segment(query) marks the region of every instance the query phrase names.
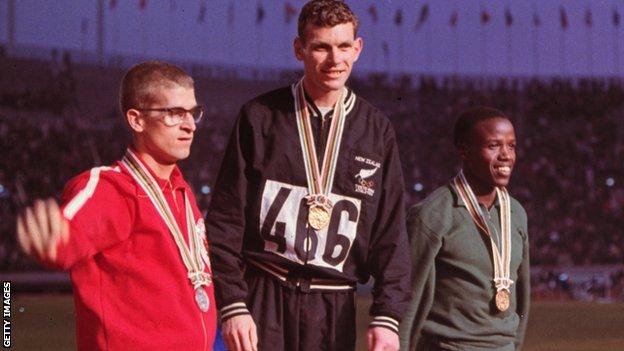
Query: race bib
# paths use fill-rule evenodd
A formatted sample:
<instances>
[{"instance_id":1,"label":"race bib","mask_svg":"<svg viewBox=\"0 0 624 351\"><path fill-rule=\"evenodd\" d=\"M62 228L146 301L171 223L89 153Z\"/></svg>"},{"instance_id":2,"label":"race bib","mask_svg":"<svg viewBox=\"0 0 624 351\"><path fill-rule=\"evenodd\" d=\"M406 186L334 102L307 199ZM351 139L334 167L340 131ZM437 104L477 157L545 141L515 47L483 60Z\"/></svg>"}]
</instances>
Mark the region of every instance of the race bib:
<instances>
[{"instance_id":1,"label":"race bib","mask_svg":"<svg viewBox=\"0 0 624 351\"><path fill-rule=\"evenodd\" d=\"M267 180L263 191L260 216L260 233L265 242L264 251L272 252L294 262L301 264L305 263L335 270L342 272L344 264L356 236L361 204L359 199L334 194L330 193L328 197L333 204L329 225L322 230L315 230L308 226L308 206L305 198L308 193L307 188L270 180Z\"/></svg>"}]
</instances>

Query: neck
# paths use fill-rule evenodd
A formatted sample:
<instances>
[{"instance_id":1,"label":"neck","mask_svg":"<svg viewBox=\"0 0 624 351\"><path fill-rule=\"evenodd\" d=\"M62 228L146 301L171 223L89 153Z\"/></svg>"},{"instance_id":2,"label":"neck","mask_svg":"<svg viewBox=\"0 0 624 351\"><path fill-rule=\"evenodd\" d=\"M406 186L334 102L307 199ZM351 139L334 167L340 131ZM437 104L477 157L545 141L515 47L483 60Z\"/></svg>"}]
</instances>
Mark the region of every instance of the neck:
<instances>
[{"instance_id":1,"label":"neck","mask_svg":"<svg viewBox=\"0 0 624 351\"><path fill-rule=\"evenodd\" d=\"M168 180L171 174L175 167L175 163L171 163L163 162L158 160L150 154L140 149L135 146L134 149L135 153L139 155L141 159L156 175L158 177L162 179Z\"/></svg>"},{"instance_id":2,"label":"neck","mask_svg":"<svg viewBox=\"0 0 624 351\"><path fill-rule=\"evenodd\" d=\"M484 184L481 182L468 171L464 168L464 174L466 179L479 203L485 206L489 209L494 204L496 197L496 190L494 186Z\"/></svg>"},{"instance_id":3,"label":"neck","mask_svg":"<svg viewBox=\"0 0 624 351\"><path fill-rule=\"evenodd\" d=\"M325 90L317 89L307 82L307 78L305 78L303 83L305 92L310 96L314 103L318 107L334 107L337 101L341 98L343 90L331 90L327 91Z\"/></svg>"}]
</instances>

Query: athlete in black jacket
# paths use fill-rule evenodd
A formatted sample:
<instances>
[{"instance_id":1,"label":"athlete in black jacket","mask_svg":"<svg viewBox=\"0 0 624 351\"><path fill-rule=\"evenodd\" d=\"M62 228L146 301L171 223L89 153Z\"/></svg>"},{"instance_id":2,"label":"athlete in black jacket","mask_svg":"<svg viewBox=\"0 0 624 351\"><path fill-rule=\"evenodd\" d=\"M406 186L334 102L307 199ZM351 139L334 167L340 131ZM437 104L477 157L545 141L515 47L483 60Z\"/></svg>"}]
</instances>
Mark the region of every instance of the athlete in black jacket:
<instances>
[{"instance_id":1,"label":"athlete in black jacket","mask_svg":"<svg viewBox=\"0 0 624 351\"><path fill-rule=\"evenodd\" d=\"M343 2L323 0L308 2L299 18L300 33L295 43L297 57L305 63L305 76L299 83L267 93L247 103L242 107L228 146L212 199L207 221L217 299L223 323L224 338L231 349L254 349L257 335L260 349L282 350L353 350L355 339L355 287L357 282L366 282L372 274L375 280L371 313L373 317L368 333L369 348L398 349L398 325L409 298L409 265L407 236L404 225L403 181L393 128L384 115L344 86L361 48L361 39L355 37L357 19ZM318 177L322 178L317 188L311 185Z\"/></svg>"}]
</instances>

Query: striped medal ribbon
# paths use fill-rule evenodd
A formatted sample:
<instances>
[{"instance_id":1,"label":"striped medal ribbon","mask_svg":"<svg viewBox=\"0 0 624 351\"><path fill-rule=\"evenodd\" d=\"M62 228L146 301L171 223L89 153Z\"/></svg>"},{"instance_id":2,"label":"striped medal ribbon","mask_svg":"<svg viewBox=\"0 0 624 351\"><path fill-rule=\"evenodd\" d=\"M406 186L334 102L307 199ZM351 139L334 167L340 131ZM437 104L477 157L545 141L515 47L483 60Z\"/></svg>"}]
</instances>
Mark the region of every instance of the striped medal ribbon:
<instances>
[{"instance_id":1,"label":"striped medal ribbon","mask_svg":"<svg viewBox=\"0 0 624 351\"><path fill-rule=\"evenodd\" d=\"M310 117L305 97L302 78L298 83L292 85L292 92L294 97L295 111L299 136L307 179L308 193L306 197L309 208L308 222L311 227L317 230L325 228L329 224L331 212L333 206L328 196L332 188L346 116L344 98L347 93L347 89L343 87L343 93L336 103L331 121L327 144L324 153L322 167L319 171L318 160L311 126Z\"/></svg>"},{"instance_id":2,"label":"striped medal ribbon","mask_svg":"<svg viewBox=\"0 0 624 351\"><path fill-rule=\"evenodd\" d=\"M480 230L490 238L493 255L494 275L493 281L496 288L495 303L497 308L501 311L505 311L509 308L510 302L510 288L514 281L510 279L511 247L511 227L510 202L507 190L503 187L497 187L496 191L500 206L501 212L500 216L501 234L501 251L493 239L493 234L473 192L464 175L463 171L461 171L454 179L454 185L459 195L465 204L474 222Z\"/></svg>"},{"instance_id":3,"label":"striped medal ribbon","mask_svg":"<svg viewBox=\"0 0 624 351\"><path fill-rule=\"evenodd\" d=\"M194 219L192 210L188 195L184 193L187 230L189 237L189 245L186 244L183 234L178 225L167 202L161 189L146 167L130 149L127 149L126 153L122 160L122 164L146 193L157 211L169 229L172 236L177 246L183 262L188 272L187 276L193 286L195 293L195 299L200 311L207 312L209 308L209 299L204 287L210 285L212 281L210 275L204 271L205 265L201 257L201 244L198 239L194 223Z\"/></svg>"}]
</instances>

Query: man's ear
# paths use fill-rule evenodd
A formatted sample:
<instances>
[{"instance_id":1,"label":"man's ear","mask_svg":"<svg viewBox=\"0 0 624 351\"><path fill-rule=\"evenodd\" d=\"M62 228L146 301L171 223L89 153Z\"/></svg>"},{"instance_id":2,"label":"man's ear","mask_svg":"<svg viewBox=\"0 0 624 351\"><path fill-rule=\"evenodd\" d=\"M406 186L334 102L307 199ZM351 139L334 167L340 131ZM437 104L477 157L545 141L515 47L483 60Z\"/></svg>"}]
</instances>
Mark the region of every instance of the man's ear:
<instances>
[{"instance_id":1,"label":"man's ear","mask_svg":"<svg viewBox=\"0 0 624 351\"><path fill-rule=\"evenodd\" d=\"M354 42L355 56L354 62L357 61L363 49L364 43L362 38L361 37L357 37Z\"/></svg>"},{"instance_id":2,"label":"man's ear","mask_svg":"<svg viewBox=\"0 0 624 351\"><path fill-rule=\"evenodd\" d=\"M134 109L129 109L126 113L126 120L133 132L138 133L143 132L145 123L145 121L142 117L140 112L138 110Z\"/></svg>"},{"instance_id":3,"label":"man's ear","mask_svg":"<svg viewBox=\"0 0 624 351\"><path fill-rule=\"evenodd\" d=\"M303 51L304 49L304 45L303 40L299 37L298 37L294 39L293 44L295 56L296 57L298 61L302 61L304 59L304 55Z\"/></svg>"}]
</instances>

